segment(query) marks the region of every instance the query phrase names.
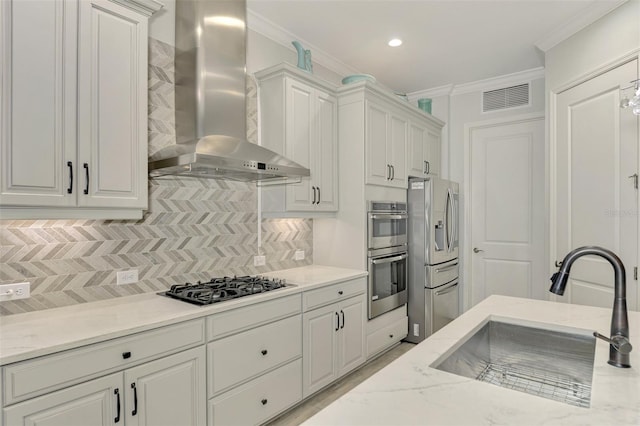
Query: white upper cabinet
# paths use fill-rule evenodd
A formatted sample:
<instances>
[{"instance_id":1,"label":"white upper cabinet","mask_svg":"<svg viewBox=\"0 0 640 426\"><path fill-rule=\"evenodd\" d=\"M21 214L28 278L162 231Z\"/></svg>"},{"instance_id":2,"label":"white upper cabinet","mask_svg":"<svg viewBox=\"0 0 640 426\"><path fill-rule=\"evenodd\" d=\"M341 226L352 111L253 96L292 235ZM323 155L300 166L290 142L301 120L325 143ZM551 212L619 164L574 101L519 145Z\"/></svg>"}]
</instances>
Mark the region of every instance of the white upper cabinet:
<instances>
[{"instance_id":1,"label":"white upper cabinet","mask_svg":"<svg viewBox=\"0 0 640 426\"><path fill-rule=\"evenodd\" d=\"M409 176L421 177L430 176L440 176L441 127L426 120L415 118L410 122L407 164Z\"/></svg>"},{"instance_id":2,"label":"white upper cabinet","mask_svg":"<svg viewBox=\"0 0 640 426\"><path fill-rule=\"evenodd\" d=\"M408 120L400 111L396 111L393 106L367 99L366 105L366 145L365 149L366 161L366 183L405 188L407 186L406 159L407 132Z\"/></svg>"},{"instance_id":3,"label":"white upper cabinet","mask_svg":"<svg viewBox=\"0 0 640 426\"><path fill-rule=\"evenodd\" d=\"M107 0L56 0L37 2L11 0L0 3L2 67L2 79L0 89L2 126L0 160L0 206L3 218L139 218L147 205L147 21L153 10L146 7L161 6L152 1L139 2L124 0L117 3Z\"/></svg>"},{"instance_id":4,"label":"white upper cabinet","mask_svg":"<svg viewBox=\"0 0 640 426\"><path fill-rule=\"evenodd\" d=\"M339 105L340 137L348 138L348 144L364 144L364 184L396 188L407 188L408 176L439 175L440 166L440 151L441 131L444 124L441 120L424 113L381 86L367 82L358 82L342 86L338 91Z\"/></svg>"},{"instance_id":5,"label":"white upper cabinet","mask_svg":"<svg viewBox=\"0 0 640 426\"><path fill-rule=\"evenodd\" d=\"M261 145L266 147L310 169L310 177L302 179L300 183L263 188L263 212L268 215L277 216L309 216L338 211L337 138L337 103L334 86L296 68L287 64L281 64L256 73L260 89Z\"/></svg>"}]
</instances>

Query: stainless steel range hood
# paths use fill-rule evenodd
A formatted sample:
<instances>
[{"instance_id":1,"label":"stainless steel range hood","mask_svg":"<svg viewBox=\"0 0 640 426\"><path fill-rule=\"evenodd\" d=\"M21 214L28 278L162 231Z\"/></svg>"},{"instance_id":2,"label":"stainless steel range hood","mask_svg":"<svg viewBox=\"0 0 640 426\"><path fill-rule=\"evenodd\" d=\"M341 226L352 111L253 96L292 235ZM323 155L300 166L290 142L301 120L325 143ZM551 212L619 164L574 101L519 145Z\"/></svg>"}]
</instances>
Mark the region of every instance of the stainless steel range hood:
<instances>
[{"instance_id":1,"label":"stainless steel range hood","mask_svg":"<svg viewBox=\"0 0 640 426\"><path fill-rule=\"evenodd\" d=\"M246 71L246 0L176 0L176 33L175 86L176 112L175 119L177 144L163 148L150 158L149 167L150 176L180 175L248 181L279 180L309 176L310 170L270 150L246 141L246 103L245 99Z\"/></svg>"}]
</instances>

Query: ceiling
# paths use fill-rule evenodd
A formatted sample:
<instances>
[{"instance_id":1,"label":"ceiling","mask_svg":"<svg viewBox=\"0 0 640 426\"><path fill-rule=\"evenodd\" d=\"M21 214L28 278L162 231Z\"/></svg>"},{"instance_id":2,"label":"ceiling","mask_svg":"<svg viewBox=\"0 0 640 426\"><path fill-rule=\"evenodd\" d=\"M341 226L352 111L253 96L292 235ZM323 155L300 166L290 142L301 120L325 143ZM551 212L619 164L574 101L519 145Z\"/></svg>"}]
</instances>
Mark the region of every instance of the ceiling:
<instances>
[{"instance_id":1,"label":"ceiling","mask_svg":"<svg viewBox=\"0 0 640 426\"><path fill-rule=\"evenodd\" d=\"M312 58L331 58L334 64L333 70L372 74L379 82L398 92L411 93L446 85L467 83L544 66L544 52L537 47L545 49L602 16L625 1L617 0L335 0L247 0L249 12L290 33L312 52ZM401 47L391 48L386 43L393 37L401 38L404 42Z\"/></svg>"}]
</instances>

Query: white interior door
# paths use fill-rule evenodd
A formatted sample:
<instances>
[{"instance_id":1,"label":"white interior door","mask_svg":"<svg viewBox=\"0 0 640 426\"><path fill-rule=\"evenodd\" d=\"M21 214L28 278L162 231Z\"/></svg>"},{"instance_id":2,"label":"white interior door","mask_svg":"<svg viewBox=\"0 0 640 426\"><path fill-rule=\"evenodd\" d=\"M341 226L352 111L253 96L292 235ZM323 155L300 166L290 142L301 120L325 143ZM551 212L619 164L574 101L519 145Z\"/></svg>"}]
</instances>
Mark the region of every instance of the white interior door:
<instances>
[{"instance_id":1,"label":"white interior door","mask_svg":"<svg viewBox=\"0 0 640 426\"><path fill-rule=\"evenodd\" d=\"M556 101L555 196L555 250L556 261L560 261L572 249L587 245L596 245L612 250L622 259L627 272L627 301L629 309L638 310L637 281L634 280L633 271L638 259L638 192L631 177L638 172L638 118L629 110L619 109L620 88L637 78L638 64L636 59L559 94ZM614 279L612 267L602 258L590 256L579 259L571 269L570 279L564 296L555 299L570 303L607 307L612 307Z\"/></svg>"},{"instance_id":2,"label":"white interior door","mask_svg":"<svg viewBox=\"0 0 640 426\"><path fill-rule=\"evenodd\" d=\"M471 239L471 296L473 305L493 294L532 298L543 298L549 282L544 275L544 123L542 116L532 119L473 128L470 132L470 148L471 170L469 191L471 207L470 213Z\"/></svg>"}]
</instances>

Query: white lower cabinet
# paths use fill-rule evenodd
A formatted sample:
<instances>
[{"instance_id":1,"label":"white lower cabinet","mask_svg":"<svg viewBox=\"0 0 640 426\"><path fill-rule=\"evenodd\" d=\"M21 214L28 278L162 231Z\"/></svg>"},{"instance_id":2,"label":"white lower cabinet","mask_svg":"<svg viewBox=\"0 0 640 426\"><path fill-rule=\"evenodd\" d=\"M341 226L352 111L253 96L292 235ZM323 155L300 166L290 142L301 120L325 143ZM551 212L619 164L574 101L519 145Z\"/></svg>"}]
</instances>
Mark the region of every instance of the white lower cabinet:
<instances>
[{"instance_id":1,"label":"white lower cabinet","mask_svg":"<svg viewBox=\"0 0 640 426\"><path fill-rule=\"evenodd\" d=\"M129 369L54 392L13 405L3 410L4 424L8 426L17 425L51 426L56 425L114 425L118 424L135 425L204 425L206 408L205 369L205 347L199 347L173 355Z\"/></svg>"},{"instance_id":2,"label":"white lower cabinet","mask_svg":"<svg viewBox=\"0 0 640 426\"><path fill-rule=\"evenodd\" d=\"M403 306L375 318L367 322L367 329L366 348L367 358L370 358L380 353L398 343L408 335L408 326L407 305Z\"/></svg>"},{"instance_id":3,"label":"white lower cabinet","mask_svg":"<svg viewBox=\"0 0 640 426\"><path fill-rule=\"evenodd\" d=\"M365 361L364 329L366 310L366 302L364 293L333 304L312 310L303 314L303 394L305 398L328 385Z\"/></svg>"},{"instance_id":4,"label":"white lower cabinet","mask_svg":"<svg viewBox=\"0 0 640 426\"><path fill-rule=\"evenodd\" d=\"M302 400L302 383L301 378L302 360L298 359L292 362L259 377L211 400L209 406L211 415L209 425L254 425L262 423Z\"/></svg>"},{"instance_id":5,"label":"white lower cabinet","mask_svg":"<svg viewBox=\"0 0 640 426\"><path fill-rule=\"evenodd\" d=\"M47 426L60 425L112 425L125 422L122 416L123 402L122 402L123 382L122 373L118 373L97 379L20 403L7 408L3 409L4 424L8 426L19 425ZM118 417L118 398L120 402L120 408Z\"/></svg>"},{"instance_id":6,"label":"white lower cabinet","mask_svg":"<svg viewBox=\"0 0 640 426\"><path fill-rule=\"evenodd\" d=\"M302 400L302 345L301 296L298 294L252 305L210 316L207 320L208 334L210 341L207 345L208 371L208 425L256 425L261 424Z\"/></svg>"},{"instance_id":7,"label":"white lower cabinet","mask_svg":"<svg viewBox=\"0 0 640 426\"><path fill-rule=\"evenodd\" d=\"M125 422L127 426L135 425L146 426L169 425L205 425L206 419L206 368L205 347L199 347L187 351L138 366L124 372L124 392Z\"/></svg>"},{"instance_id":8,"label":"white lower cabinet","mask_svg":"<svg viewBox=\"0 0 640 426\"><path fill-rule=\"evenodd\" d=\"M206 351L204 343L204 319L185 322L11 364L2 367L2 426L22 425L65 425L204 425L206 421Z\"/></svg>"}]
</instances>

